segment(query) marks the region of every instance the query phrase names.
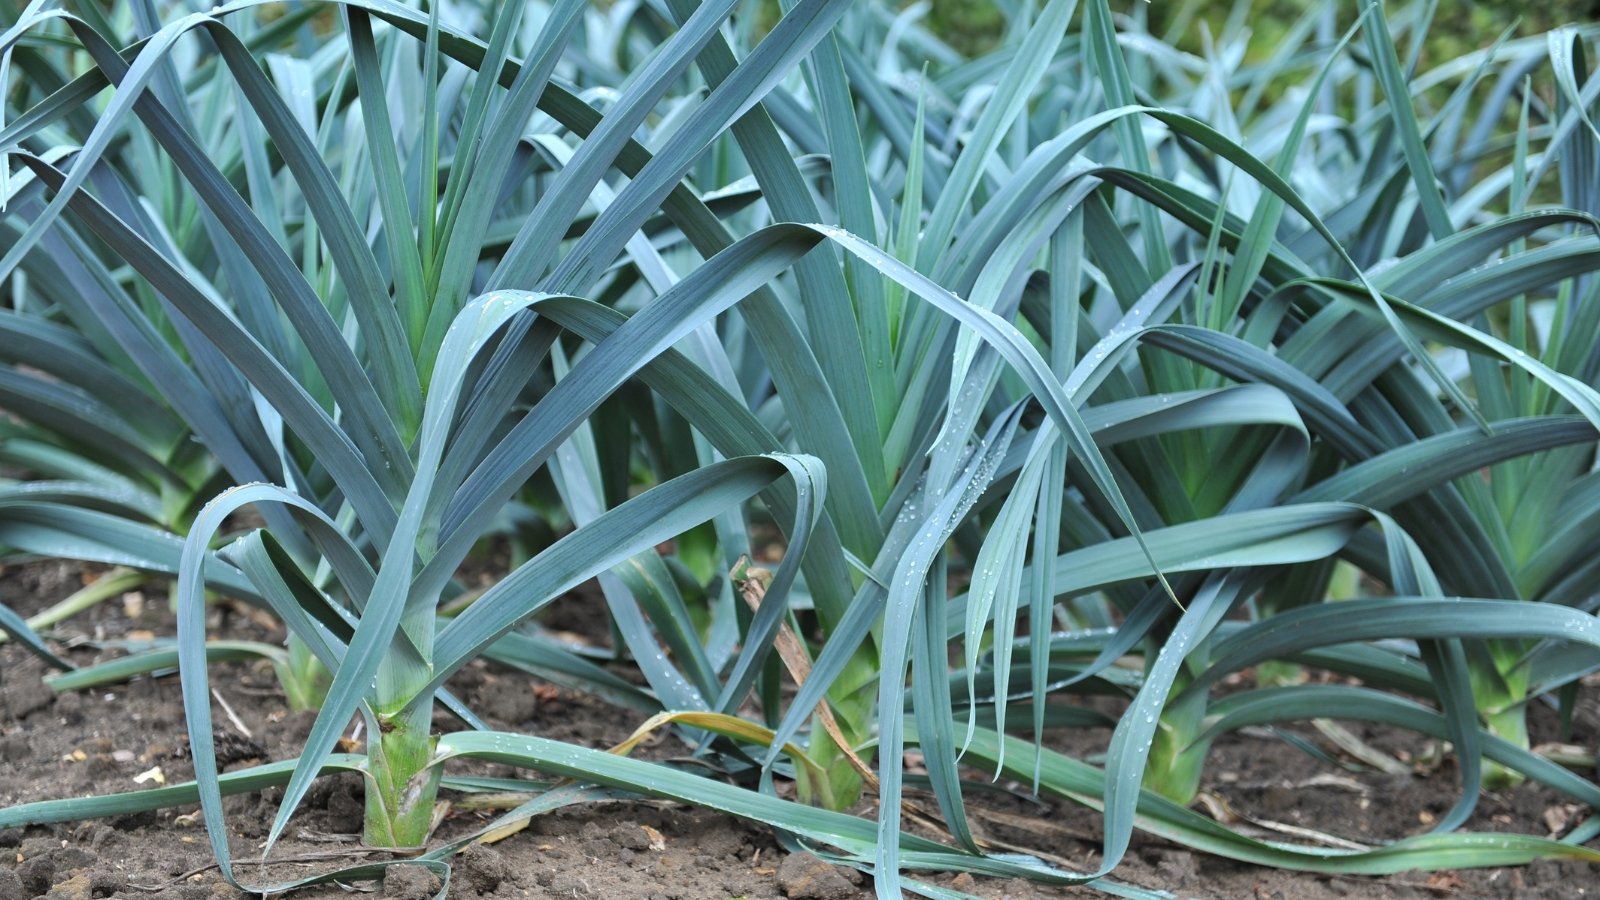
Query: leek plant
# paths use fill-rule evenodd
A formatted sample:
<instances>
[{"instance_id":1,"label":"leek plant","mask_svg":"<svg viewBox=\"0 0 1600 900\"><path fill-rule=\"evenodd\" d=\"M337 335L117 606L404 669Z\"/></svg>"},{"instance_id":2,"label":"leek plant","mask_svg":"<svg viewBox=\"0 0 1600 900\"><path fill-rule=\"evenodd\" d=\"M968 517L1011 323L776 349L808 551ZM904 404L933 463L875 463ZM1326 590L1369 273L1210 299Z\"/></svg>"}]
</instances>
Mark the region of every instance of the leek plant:
<instances>
[{"instance_id":1,"label":"leek plant","mask_svg":"<svg viewBox=\"0 0 1600 900\"><path fill-rule=\"evenodd\" d=\"M771 226L733 242L704 203L677 183L707 143L752 106L793 62L825 36L845 3L799 5L649 157L630 135L718 29L731 3L695 9L605 118L549 80L583 8L575 2L553 7L520 63L508 61L516 11L496 18L487 49L419 14L381 4L345 6L355 94L334 101L366 100L363 117L391 274L386 276L327 163L290 105L238 37L211 15L190 15L163 26L123 55L89 21L31 9L11 34L64 25L97 66L14 121L9 138L23 144L58 123L76 99L112 82L117 89L67 171L20 145L19 205L32 214L0 263L8 268L48 252L41 239L58 231L92 237L133 270L186 325L186 338L228 364L222 373L278 415L265 423L246 416L244 428L267 430L287 487L255 482L226 492L201 511L173 565L174 541L119 520L37 505L10 517L39 542L65 535L146 568L175 570L179 579L179 655L199 784L219 861L228 862L211 746L200 601L207 585L268 605L336 674L272 831L275 839L357 706L369 722L367 841L378 846L416 846L428 835L444 760L459 753L503 754L511 744L430 735L432 708L446 678L550 599L788 476L795 483L765 501L789 531L789 550L725 677L712 668L700 704L731 711L754 682L803 557L832 591L851 584L836 541L833 556L806 553L825 484L818 459L791 455L732 394L670 347L749 294L770 344L795 334L794 319L767 285L826 238L982 334L1043 390L1045 368L1023 338L991 314L970 309L881 250L827 226ZM726 459L714 461L605 512L539 555L445 623L438 612L450 576L516 490L567 441L615 388L637 374L662 391ZM225 304L195 267L180 264L83 182L125 121L136 116L219 227L217 253L234 252L254 290L233 299L271 304L247 313ZM269 138L305 212L295 236L251 207L150 86L172 71L174 46L194 30L217 48L215 79L230 79L243 116ZM374 17L388 24L387 38L421 48L423 80L434 78L443 52L508 77L475 79L444 194L426 177L415 224L388 124ZM571 295L499 285L532 282L554 289L606 279L607 261L624 251L648 257L631 238L665 199L709 259L629 318ZM574 152L552 151L561 165L507 245L488 241L495 199L522 146L520 128L540 105L586 139ZM524 386L565 330L594 344L528 411L521 408ZM282 506L280 519L212 554L209 539L241 505ZM196 413L187 422L207 444L240 443L232 424ZM430 105L417 141L419 158L437 160L439 112ZM816 363L798 354L782 385L816 383ZM619 161L635 178L613 198L600 177ZM476 270L485 244L502 254L479 292ZM572 228L583 235L552 272L550 253ZM212 405L158 382L172 404ZM240 148L247 176L265 147ZM1083 431L1058 399L1051 412ZM100 249L79 239L76 262ZM252 188L271 189L274 178L260 171ZM588 223L578 218L589 203L603 210ZM662 791L654 773L632 781ZM284 339L275 349L256 330Z\"/></svg>"},{"instance_id":2,"label":"leek plant","mask_svg":"<svg viewBox=\"0 0 1600 900\"><path fill-rule=\"evenodd\" d=\"M1272 57L1247 64L1242 34L1222 33L1207 59L1122 34L1106 0L1017 5L995 53L965 60L903 11L839 0L797 0L766 34L735 0L637 5L326 2L272 19L258 0L188 14L141 0L113 19L28 5L0 37L6 93L0 275L16 299L2 326L47 335L74 360L26 383L57 401L20 409L56 461L0 499L0 544L177 575L177 650L198 781L177 788L0 810L0 827L200 801L223 873L233 880L221 795L285 784L268 849L317 775L346 768L365 776L369 845L425 845L445 790L472 790L445 763L472 756L573 778L506 815L626 793L682 799L762 820L875 874L879 896L900 896L904 869L960 869L1106 887L1137 826L1216 854L1293 869L1366 873L1599 856L1585 827L1565 839L1459 834L1488 763L1600 807L1600 787L1530 752L1517 724L1525 703L1555 691L1569 707L1600 646L1584 585L1597 428L1593 94L1578 30L1513 41L1414 75L1430 7L1310 10ZM1452 741L1461 763L1463 798L1433 833L1359 851L1263 843L1189 811L1212 739L1246 725L1328 716L1386 722ZM203 635L207 589L267 607L334 676L300 759L227 776L215 772L206 663L229 652ZM595 691L684 736L715 770L750 774L759 788L485 727L445 686L450 675L481 656ZM965 817L966 765L1104 812L1105 856L1092 872L986 853ZM646 691L520 627L552 600L592 577ZM479 595L462 594L454 573L527 497L564 533ZM1047 729L1101 723L1069 700L1084 691L1127 695L1103 769L1045 748ZM1240 668L1275 662L1331 669L1366 686L1268 686L1213 702L1210 687ZM903 758L919 748L953 847L902 833ZM189 498L154 518L143 502L181 458L186 498L234 482L197 512ZM1387 596L1329 601L1329 575L1341 561L1388 587ZM97 378L143 404L111 419L77 401L102 394ZM738 560L773 542L783 561L754 588ZM141 497L117 495L89 466L137 470ZM356 714L369 738L364 756L332 752ZM876 824L839 813L869 788L880 797ZM772 796L773 774L793 777L816 808ZM50 648L1 610L0 625L46 656ZM1547 62L1554 100L1523 86ZM259 509L265 527L232 531L243 508ZM434 734L436 705L468 730ZM420 857L441 870L456 842Z\"/></svg>"},{"instance_id":3,"label":"leek plant","mask_svg":"<svg viewBox=\"0 0 1600 900\"><path fill-rule=\"evenodd\" d=\"M1300 172L1306 196L1321 196L1321 216L1341 246L1331 247L1322 228L1286 225L1280 200L1254 190L1242 204L1222 172L1212 180L1218 206L1187 201L1176 184L1158 204L1206 234L1205 266L1220 270L1194 321L1271 352L1270 360L1241 345L1225 363L1211 358L1229 342L1206 334L1213 348L1179 347L1171 335L1151 340L1199 365L1145 364L1151 392L1166 394L1232 378L1319 387L1325 410L1349 409L1338 427L1306 417L1318 440L1297 491L1284 499L1353 501L1391 512L1419 543L1449 595L1546 602L1593 611L1570 587L1589 563L1577 531L1589 513L1561 503L1584 496L1582 478L1594 459L1591 431L1566 416L1589 415L1584 385L1594 383L1592 325L1575 311L1592 304L1591 258L1596 208L1585 162L1596 154L1592 134L1575 135L1583 110L1581 33L1569 28L1539 40L1510 40L1407 81L1427 23L1425 6L1404 15L1411 47L1398 46L1383 10L1374 5L1358 28L1370 70L1343 70L1337 57L1257 120L1281 175ZM1393 661L1410 669L1409 679L1385 683L1436 702L1462 704L1454 722L1479 718L1490 734L1528 748L1524 709L1531 698L1560 691L1569 710L1577 681L1600 663L1594 654L1551 642L1501 639L1463 642L1464 668L1449 676L1434 659L1421 679L1415 649ZM1165 455L1186 490L1154 492L1149 499L1166 521L1208 515L1226 503L1243 470L1280 437L1217 437L1169 443ZM1175 800L1192 799L1205 749L1204 687L1218 678L1204 652L1192 655L1156 741L1150 783ZM1231 117L1215 99L1228 81L1247 83L1247 109L1266 80L1233 71L1244 53L1225 36L1212 67L1189 77L1177 65L1145 68L1147 79L1189 81L1196 102ZM1325 598L1332 560L1278 574L1252 603L1265 628L1274 613ZM1312 138L1309 124L1320 112L1327 130L1337 121L1334 99L1352 94L1360 112L1344 129L1359 139L1338 146ZM1392 312L1419 334L1457 350L1448 376L1392 329ZM1406 594L1370 549L1343 555L1396 593ZM1312 10L1293 30L1302 39L1332 34L1332 8ZM1428 88L1442 101L1429 119L1418 116L1413 95ZM1526 79L1542 71L1553 103L1545 107ZM1262 64L1274 73L1292 64L1292 45ZM1474 765L1464 762L1466 812L1477 789ZM1519 776L1493 762L1487 782L1502 785ZM1201 442L1246 441L1219 457ZM1370 286L1326 272L1370 271ZM1562 204L1529 209L1530 199L1541 195ZM1471 756L1472 736L1462 731L1456 745ZM1322 646L1340 643L1335 627L1320 637ZM1359 173L1386 172L1382 188ZM1530 146L1540 133L1548 140L1538 154ZM1235 248L1229 267L1216 251ZM1550 123L1536 132L1530 114ZM1361 666L1334 666L1359 677Z\"/></svg>"},{"instance_id":4,"label":"leek plant","mask_svg":"<svg viewBox=\"0 0 1600 900\"><path fill-rule=\"evenodd\" d=\"M280 470L297 490L246 487L213 500L191 530L179 566L179 654L199 769L211 766L199 612L207 543L224 518L243 502L278 502L299 518L234 544L252 594L270 606L336 673L274 838L359 701L370 721L369 843L412 847L428 834L439 771L430 730L433 701L444 679L572 580L574 562L590 576L683 530L680 510L719 510L790 471L803 480L789 504L800 518L794 548L803 553L815 475L806 458L737 458L706 467L608 515L518 570L534 582L508 579L443 628L436 621L442 592L461 560L508 498L610 391L697 324L768 280L821 238L783 230L755 235L676 288L654 314L625 325L601 316L596 327L622 335L609 352L590 354L510 435L498 436L530 372L557 336L553 323L530 330L525 309L568 302L558 294L495 290L466 300L495 197L521 138L513 124L527 121L580 17L581 4L558 5L490 118L495 79L478 79L467 111L485 133L457 148L477 155L471 166L460 160L431 227L414 226L382 107L386 101L369 10L348 11L357 96L369 97L365 118L395 272L392 302L375 254L311 137L241 40L209 16L189 16L155 31L129 67L90 22L63 16L118 91L68 174L24 150L18 156L52 198L7 251L8 266L28 257L64 208L127 263L188 322L190 338L217 358L233 358L228 374L246 397L254 393L281 415L277 447L291 434L323 473L324 495L287 449L279 449ZM310 258L326 244L328 268L305 273L245 201L146 84L175 71L168 50L195 29L209 34L224 70L302 190ZM194 189L267 307L233 316L215 302L215 293L144 238L141 229L79 186L124 116L137 115ZM574 217L594 189L601 171L584 159L629 148L629 132L727 15L709 7L679 35L677 49L639 84L632 110L605 121L502 259L508 270L546 265L547 215ZM771 85L784 57L796 57L828 30L828 10L815 3L787 23L702 119L715 128ZM349 608L319 607L293 549L313 545ZM438 15L400 19L414 28L433 74L441 41ZM195 414L189 423L210 446L239 445L239 431ZM490 66L501 66L520 18L511 12L495 21ZM588 231L592 240L623 248L628 231L600 219ZM274 353L251 323L304 350L302 357ZM480 381L469 413L458 416L461 388L471 374ZM347 343L330 305L362 331L358 345ZM560 273L553 280L585 284L600 272ZM424 127L423 154L437 154L437 129ZM615 205L613 218L638 217L639 204ZM595 543L608 529L630 552ZM771 595L779 609L790 566ZM691 151L700 138L692 128L680 144ZM657 331L629 341L653 317ZM530 587L543 598L531 604L521 592ZM541 324L568 317L543 312ZM670 189L670 172L653 178Z\"/></svg>"},{"instance_id":5,"label":"leek plant","mask_svg":"<svg viewBox=\"0 0 1600 900\"><path fill-rule=\"evenodd\" d=\"M65 539L48 525L52 517L116 517L126 529L135 523L176 535L184 534L203 502L239 480L284 479L281 463L269 445L247 392L216 351L192 340L186 319L168 314L158 294L87 250L72 233L44 237L52 252L31 254L21 262L12 283L11 306L0 313L0 394L9 417L0 440L0 461L27 477L0 479L0 506L6 509L0 555L66 557L113 563L127 555L106 544ZM131 213L154 244L175 257L194 249L192 231L216 227L177 192L168 166L150 164L149 147L130 147L118 171L120 196L152 201ZM322 671L296 638L287 649L241 644L215 649L216 656L258 655L270 660L297 708L314 707ZM117 570L24 623L30 630L53 626L91 606L149 582L137 567ZM90 685L174 665L171 646L160 646L100 670L84 671L50 682L59 689ZM6 63L28 73L40 89L69 82L70 59L42 45L4 51ZM12 193L22 185L7 172L0 179L6 201L28 201ZM190 421L218 436L231 429L235 434L207 444ZM303 10L280 20L277 31L305 22ZM140 5L134 14L149 22L154 8ZM7 8L7 18L23 24L22 10ZM103 28L110 28L97 9L86 11ZM81 125L86 117L81 109L70 115ZM4 225L13 241L15 220ZM26 644L41 647L35 633Z\"/></svg>"}]
</instances>

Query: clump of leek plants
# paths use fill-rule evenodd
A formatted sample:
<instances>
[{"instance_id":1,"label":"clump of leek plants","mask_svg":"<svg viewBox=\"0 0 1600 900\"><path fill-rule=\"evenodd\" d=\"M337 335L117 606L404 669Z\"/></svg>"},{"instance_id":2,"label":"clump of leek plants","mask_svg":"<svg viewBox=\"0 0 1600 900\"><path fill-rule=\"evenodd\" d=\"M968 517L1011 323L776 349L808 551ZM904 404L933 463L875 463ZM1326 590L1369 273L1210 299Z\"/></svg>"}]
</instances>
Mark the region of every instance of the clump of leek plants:
<instances>
[{"instance_id":1,"label":"clump of leek plants","mask_svg":"<svg viewBox=\"0 0 1600 900\"><path fill-rule=\"evenodd\" d=\"M32 9L12 33L64 23L98 67L75 87L92 94L96 77L118 89L68 170L21 148L38 213L7 248L6 268L42 254L46 234L91 234L119 256L182 323L181 334L219 366L217 378L269 405L278 417L273 434L246 408L233 421L217 416L218 396L182 394L185 385L161 385L206 445L225 449L259 437L287 486L247 485L220 495L196 519L179 558L179 658L204 807L216 822L218 789L211 752L201 605L206 584L245 592L271 608L336 673L272 834L277 834L358 705L369 724L367 841L378 846L416 846L429 832L442 757L431 731L432 708L445 678L549 599L791 474L802 480L785 505L796 514L795 557L803 556L818 472L806 457L738 456L709 465L609 511L522 567L447 623L438 622L442 593L458 565L506 502L616 387L701 324L768 281L823 237L785 228L754 235L665 292L649 314L628 319L566 294L494 288L509 281L588 285L653 208L650 202L615 203L586 233L598 249L572 254L558 272L544 273L564 229L550 227L551 217L576 219L616 154L639 149L629 135L729 11L709 8L691 19L638 85L632 106L601 122L570 93L564 113L590 135L555 190L543 193L482 294L471 290L495 199L521 144L520 129L546 95L564 96L548 81L582 15L582 3L554 7L503 95L494 78L476 79L454 168L444 196L427 198L423 226L414 221L396 153L372 15L388 15L391 54L402 39L422 78L437 77L442 41L498 73L521 20L514 10L496 19L488 50L441 34L440 20L387 8L346 7L355 97L364 101L365 155L384 218L386 273L318 146L291 106L306 95L268 78L244 41L219 20L251 4L163 24L126 63L92 22ZM232 309L222 307L212 286L149 241L143 225L82 185L114 134L133 117L193 192L240 289ZM265 219L247 203L159 95L175 86L174 46L192 33L216 48L210 83L237 95L245 169L261 176L251 199L265 200L279 178L295 185L303 258L290 257L284 220ZM788 22L680 139L676 153L691 153L770 86L784 65L826 34L831 19L815 3ZM563 318L597 344L529 413L517 410L524 384L564 329ZM207 547L229 514L246 505L287 509L266 527L231 544L225 565ZM418 125L420 158L438 159L440 110L432 106ZM667 194L678 176L668 161L641 175L635 188ZM136 532L159 551L128 541L118 550L157 566L171 544ZM269 145L282 157L283 172L257 169ZM776 610L796 565L789 565L769 594ZM62 113L73 86L42 101ZM218 821L212 832L220 856L227 852Z\"/></svg>"},{"instance_id":2,"label":"clump of leek plants","mask_svg":"<svg viewBox=\"0 0 1600 900\"><path fill-rule=\"evenodd\" d=\"M1119 864L1136 823L1204 851L1284 868L1361 873L1597 856L1585 839L1431 834L1357 851L1261 842L1188 811L1212 739L1244 725L1329 716L1398 724L1454 743L1465 789L1443 832L1470 814L1484 759L1595 805L1600 787L1520 747L1509 721L1527 698L1572 688L1595 665L1600 632L1582 597L1588 470L1600 415L1587 343L1559 337L1595 329L1591 92L1577 32L1502 46L1407 83L1428 9L1307 12L1283 52L1246 66L1241 35L1225 33L1210 60L1120 36L1106 0L1019 5L995 54L965 61L903 12L834 0L796 1L765 35L729 0L637 6L440 4L423 13L378 0L307 5L329 17L269 19L249 0L167 19L148 1L115 23L29 6L0 43L30 73L65 46L74 64L10 92L0 146L12 163L1 271L27 297L49 273L86 271L105 284L86 313L39 304L164 404L237 485L206 504L180 538L60 496L0 507L0 539L178 575L180 664L198 783L180 789L0 810L2 825L198 800L229 878L221 794L286 783L274 839L317 774L347 767L366 776L368 843L411 848L426 842L452 758L477 757L574 778L507 815L623 792L672 797L760 819L875 872L880 896L900 896L903 868L951 869L1097 884ZM266 606L335 675L300 759L219 777L212 758L202 602L208 587ZM681 770L485 728L445 685L453 671L483 655L591 688L676 730L719 767L755 766L756 791ZM966 765L1105 811L1105 856L1093 872L986 854L965 817ZM517 628L553 599L593 576L646 692ZM457 568L526 491L573 529L476 597L451 585ZM902 834L903 756L919 748L954 848ZM1211 700L1220 677L1272 661L1347 673L1367 686L1289 684ZM1103 768L1046 749L1047 728L1115 724ZM1560 470L1571 520L1542 532L1527 505L1530 479ZM1386 596L1329 600L1329 574L1339 562L1361 570ZM1086 690L1130 698L1114 724L1070 703ZM1548 108L1520 80L1547 59L1561 98ZM331 752L355 714L365 719L366 755ZM772 775L792 776L819 809L770 796ZM839 814L867 789L881 799L875 824ZM259 508L267 525L215 541L243 507ZM738 564L771 544L782 558L768 579ZM436 706L470 727L434 734ZM1465 111L1479 91L1498 103L1475 120ZM1478 188L1480 166L1511 158Z\"/></svg>"},{"instance_id":3,"label":"clump of leek plants","mask_svg":"<svg viewBox=\"0 0 1600 900\"><path fill-rule=\"evenodd\" d=\"M1526 705L1550 697L1570 714L1580 679L1600 664L1593 651L1539 635L1517 637L1520 620L1595 610L1574 586L1590 564L1584 538L1586 475L1592 463L1593 322L1592 254L1598 208L1587 170L1597 152L1593 134L1580 128L1594 102L1583 94L1588 36L1573 28L1525 39L1508 34L1480 52L1417 73L1429 20L1426 6L1392 12L1373 4L1346 37L1358 68L1334 51L1272 107L1262 99L1273 77L1300 66L1292 48L1333 39L1342 23L1334 6L1313 8L1291 29L1297 39L1260 63L1245 64L1243 34L1221 35L1210 68L1168 64L1132 67L1139 90L1171 97L1175 89L1225 119L1224 131L1255 141L1322 219L1284 217L1281 202L1221 170L1210 178L1217 206L1187 203L1175 185L1155 204L1205 230L1204 265L1215 272L1192 320L1271 353L1238 346L1221 366L1202 351L1154 341L1197 364L1188 371L1148 362L1149 391L1162 394L1227 378L1272 383L1291 390L1314 439L1301 480L1282 501L1352 501L1390 513L1424 551L1445 595L1517 601L1450 651L1461 659L1450 674L1426 644L1334 653L1351 607L1328 605L1333 558L1276 573L1249 604L1263 631L1290 608L1330 624L1299 658L1448 708L1465 774L1463 816L1478 788L1474 729L1527 750ZM1156 743L1148 782L1173 799L1192 800L1213 726L1205 709L1205 689L1221 676L1203 651L1191 657ZM1150 497L1168 522L1214 511L1270 444L1257 434L1249 451L1214 455L1193 442L1170 442L1165 453L1190 497L1159 491ZM1383 565L1369 536L1339 555L1388 593L1404 596L1415 590ZM1408 612L1396 605L1374 610L1391 638L1406 638ZM1483 783L1501 787L1523 776L1491 758ZM1237 84L1247 85L1237 109L1222 101ZM1395 319L1429 344L1419 345L1394 328ZM1279 716L1305 717L1284 701ZM1373 676L1379 662L1396 677Z\"/></svg>"},{"instance_id":4,"label":"clump of leek plants","mask_svg":"<svg viewBox=\"0 0 1600 900\"><path fill-rule=\"evenodd\" d=\"M111 293L103 321L132 321L124 351L155 324L171 321L188 349L255 406L219 418L217 395L188 395L183 382L150 380L207 446L226 448L259 436L283 483L244 483L206 504L182 540L101 516L34 517L29 534L104 543L103 555L178 575L178 654L198 781L178 792L12 810L2 822L38 821L199 796L218 858L233 879L220 808L221 791L287 775L286 799L270 831L275 840L312 779L325 768L356 767L367 776L366 841L380 847L416 847L430 832L445 761L470 754L711 803L718 790L647 767L623 778L608 757L512 735L431 733L435 702L479 725L443 688L444 681L551 599L763 491L789 546L733 657L674 682L653 634L633 648L661 695L727 720L760 673L803 559L820 594L850 589L838 536L819 517L826 483L821 460L788 450L719 377L717 347L672 351L738 302L773 355L789 357L775 382L786 392L826 382L772 282L794 266L840 278L838 262L809 255L826 240L921 303L977 332L1046 397L1050 414L1082 441L1082 429L1025 338L990 312L973 310L891 255L832 226L771 225L736 241L682 179L696 158L824 38L847 4L803 2L735 66L718 30L732 3L695 8L604 116L551 79L584 9L572 1L551 8L518 61L509 56L521 22L515 8L494 19L486 48L432 17L381 4L344 4L349 74L340 91L312 96L309 73L288 64L271 79L224 18L248 19L252 2L180 17L122 52L92 21L31 7L7 35L10 42L36 28L77 41L93 67L12 120L6 146L22 171L14 196L23 220L0 263L8 272L53 251L57 266L106 252L129 268L160 302L146 311ZM235 780L218 777L212 752L202 605L207 586L269 606L335 675L301 759ZM587 420L621 384L640 377L705 438L707 462L605 511L581 460ZM152 238L145 222L88 177L134 122L214 230L194 239L228 261L229 302L200 267ZM579 527L445 620L439 615L449 579L516 490L550 461ZM415 63L431 99L444 57L502 76L473 78L447 181L434 181L445 114L430 99L415 132L411 191L387 114L384 57ZM706 67L717 86L648 154L631 136L701 51L730 64ZM238 152L248 201L174 107L195 96L235 101L224 144ZM873 839L837 815L819 820L771 813L791 806L745 791L729 808L868 855ZM680 278L634 238L664 204L703 261ZM611 261L626 252L655 295L631 317L572 293L611 283ZM106 84L116 89L70 159L33 148ZM504 241L491 218L509 172L527 176L536 160L554 173L513 192L533 202ZM371 178L379 241L370 241L329 160ZM840 414L825 390L799 420L820 422L819 455L839 456ZM329 113L360 102L360 129L318 131L297 115L324 103ZM243 506L259 507L269 523L212 552L211 538ZM360 761L330 754L350 715L366 718L369 751ZM188 86L173 59L188 38L216 51ZM779 172L801 173L768 126L760 136ZM539 109L576 147L521 130ZM832 806L848 804L858 788L834 785L819 793ZM554 382L525 398L548 356ZM615 192L601 178L618 165L632 180ZM845 719L864 743L870 712ZM911 841L937 867L954 858ZM844 737L819 756L851 755ZM809 538L819 530L833 540L816 554ZM815 767L819 787L843 780Z\"/></svg>"}]
</instances>

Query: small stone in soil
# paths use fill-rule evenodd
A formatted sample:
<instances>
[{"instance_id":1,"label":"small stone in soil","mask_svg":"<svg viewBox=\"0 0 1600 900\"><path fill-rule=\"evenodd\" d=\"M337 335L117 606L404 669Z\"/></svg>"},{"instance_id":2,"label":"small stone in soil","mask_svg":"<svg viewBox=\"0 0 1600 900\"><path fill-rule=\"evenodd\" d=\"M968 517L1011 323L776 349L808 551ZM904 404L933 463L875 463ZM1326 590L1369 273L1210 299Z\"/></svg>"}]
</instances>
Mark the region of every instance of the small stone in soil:
<instances>
[{"instance_id":1,"label":"small stone in soil","mask_svg":"<svg viewBox=\"0 0 1600 900\"><path fill-rule=\"evenodd\" d=\"M809 854L790 854L780 865L777 877L782 891L791 900L848 900L858 895L857 888L836 868Z\"/></svg>"},{"instance_id":2,"label":"small stone in soil","mask_svg":"<svg viewBox=\"0 0 1600 900\"><path fill-rule=\"evenodd\" d=\"M385 871L383 882L383 896L400 900L430 900L439 890L441 883L438 877L430 870L422 866L412 865L398 865L388 867Z\"/></svg>"}]
</instances>

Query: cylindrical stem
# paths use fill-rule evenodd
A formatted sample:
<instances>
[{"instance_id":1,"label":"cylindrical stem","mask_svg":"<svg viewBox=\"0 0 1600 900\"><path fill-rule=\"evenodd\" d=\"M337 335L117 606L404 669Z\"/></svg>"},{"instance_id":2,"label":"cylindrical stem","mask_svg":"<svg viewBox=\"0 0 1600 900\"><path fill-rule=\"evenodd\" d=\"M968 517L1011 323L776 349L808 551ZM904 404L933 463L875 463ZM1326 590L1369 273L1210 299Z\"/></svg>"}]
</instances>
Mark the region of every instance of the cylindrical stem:
<instances>
[{"instance_id":1,"label":"cylindrical stem","mask_svg":"<svg viewBox=\"0 0 1600 900\"><path fill-rule=\"evenodd\" d=\"M419 847L425 842L432 824L442 768L432 762L438 739L430 734L432 704L419 704L417 709L390 717L367 716L370 735L368 743L369 777L366 791L364 841L372 847Z\"/></svg>"}]
</instances>

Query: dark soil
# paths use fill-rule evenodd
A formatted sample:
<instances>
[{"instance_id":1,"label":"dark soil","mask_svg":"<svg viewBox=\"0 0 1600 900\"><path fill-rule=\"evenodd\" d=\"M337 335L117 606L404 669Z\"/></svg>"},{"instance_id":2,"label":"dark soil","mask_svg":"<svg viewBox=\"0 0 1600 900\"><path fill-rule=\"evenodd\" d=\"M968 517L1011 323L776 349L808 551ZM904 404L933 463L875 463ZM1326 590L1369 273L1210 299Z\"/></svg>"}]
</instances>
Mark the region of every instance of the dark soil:
<instances>
[{"instance_id":1,"label":"dark soil","mask_svg":"<svg viewBox=\"0 0 1600 900\"><path fill-rule=\"evenodd\" d=\"M636 800L571 807L534 819L527 829L457 857L451 897L493 897L842 900L870 896L870 883L858 873L785 852L764 827L674 803ZM42 685L40 664L9 642L0 647L0 805L136 789L135 778L158 767L168 785L190 779L177 678L142 679L107 689L58 696ZM1204 791L1213 813L1240 817L1229 824L1276 840L1297 841L1284 828L1304 828L1370 843L1424 831L1454 800L1455 774L1449 760L1399 776L1355 773L1314 760L1271 735L1250 733L1222 740L1211 754ZM160 900L228 900L242 895L220 880L194 806L104 820L0 832L0 900L136 897ZM1196 898L1576 897L1600 893L1597 867L1563 863L1380 878L1319 876L1263 869L1192 852L1162 840L1137 835L1116 880ZM475 664L450 684L494 725L596 747L609 747L629 735L642 718L589 697ZM354 837L361 825L360 782L350 775L320 780L277 847L271 867L240 864L240 877L256 884L291 879L367 859ZM1082 868L1098 861L1099 816L1076 806L1027 799L1019 790L976 794L969 809L980 838ZM268 666L216 666L212 684L249 732L247 736L217 709L232 769L292 756L311 724L311 714L289 712ZM164 586L147 589L142 610L114 600L58 629L64 653L80 665L113 655L82 641L146 631L171 634ZM1587 813L1535 785L1484 795L1471 828L1544 834L1576 824ZM73 591L86 576L77 568L39 562L0 571L0 600L26 616ZM280 793L271 790L227 799L228 825L236 860L256 860ZM939 874L925 879L984 898L1032 898L1089 895L1092 891ZM240 607L218 606L210 616L213 636L280 641L270 622ZM432 897L438 882L425 868L394 867L381 893L414 900ZM1406 733L1349 726L1375 746L1424 759L1429 748ZM1054 739L1056 748L1082 756L1104 748L1108 732L1077 730ZM493 813L457 810L441 825L441 836L471 833ZM604 633L575 601L558 615L560 631ZM1581 710L1574 739L1592 748L1600 734L1600 710ZM659 739L636 752L659 757L685 751ZM299 892L305 898L345 897L345 890L327 885ZM1535 716L1535 742L1553 738L1553 722ZM503 767L480 767L475 774L524 775ZM1299 735L1327 746L1309 727Z\"/></svg>"}]
</instances>

